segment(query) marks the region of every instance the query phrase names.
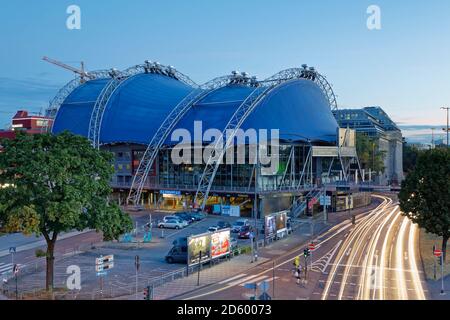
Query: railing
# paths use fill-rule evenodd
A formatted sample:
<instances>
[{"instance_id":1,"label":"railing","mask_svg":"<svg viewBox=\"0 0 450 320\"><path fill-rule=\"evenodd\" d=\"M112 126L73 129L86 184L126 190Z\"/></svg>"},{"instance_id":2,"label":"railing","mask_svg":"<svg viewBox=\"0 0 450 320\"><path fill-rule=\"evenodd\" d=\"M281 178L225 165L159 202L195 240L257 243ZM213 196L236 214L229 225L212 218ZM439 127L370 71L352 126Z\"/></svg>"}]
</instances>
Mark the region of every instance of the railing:
<instances>
[{"instance_id":1,"label":"railing","mask_svg":"<svg viewBox=\"0 0 450 320\"><path fill-rule=\"evenodd\" d=\"M275 185L264 185L257 188L258 193L273 192L283 193L284 192L297 192L308 191L316 187L315 185L305 185L301 188L290 186L283 186L283 188L279 188L279 186ZM197 185L187 184L159 184L147 182L143 185L147 189L152 189L156 190L167 189L187 191L197 191ZM253 194L255 191L254 187L248 188L248 186L243 187L229 186L213 186L211 189L212 192L236 192L248 194L248 193ZM112 181L110 183L111 187L116 188L122 188L127 189L131 187L131 182L122 182Z\"/></svg>"}]
</instances>

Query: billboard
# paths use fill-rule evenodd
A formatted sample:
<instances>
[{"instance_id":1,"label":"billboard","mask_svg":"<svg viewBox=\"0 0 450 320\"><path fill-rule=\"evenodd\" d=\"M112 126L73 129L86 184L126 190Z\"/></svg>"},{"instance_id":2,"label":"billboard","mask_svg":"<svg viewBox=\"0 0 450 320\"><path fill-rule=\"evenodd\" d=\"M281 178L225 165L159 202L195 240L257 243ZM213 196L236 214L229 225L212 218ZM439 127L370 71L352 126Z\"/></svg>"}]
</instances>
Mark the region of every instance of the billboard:
<instances>
[{"instance_id":1,"label":"billboard","mask_svg":"<svg viewBox=\"0 0 450 320\"><path fill-rule=\"evenodd\" d=\"M265 216L265 237L271 238L276 232L276 219L275 215Z\"/></svg>"},{"instance_id":2,"label":"billboard","mask_svg":"<svg viewBox=\"0 0 450 320\"><path fill-rule=\"evenodd\" d=\"M230 250L230 229L225 229L212 233L211 236L211 251L210 249L212 259L220 257L229 254Z\"/></svg>"},{"instance_id":3,"label":"billboard","mask_svg":"<svg viewBox=\"0 0 450 320\"><path fill-rule=\"evenodd\" d=\"M199 263L200 253L201 251L201 262L205 262L211 259L211 233L206 233L208 234L195 235L188 238L188 265L193 265Z\"/></svg>"},{"instance_id":4,"label":"billboard","mask_svg":"<svg viewBox=\"0 0 450 320\"><path fill-rule=\"evenodd\" d=\"M285 212L280 212L275 215L276 222L276 231L278 232L286 230L287 226L287 213Z\"/></svg>"}]
</instances>

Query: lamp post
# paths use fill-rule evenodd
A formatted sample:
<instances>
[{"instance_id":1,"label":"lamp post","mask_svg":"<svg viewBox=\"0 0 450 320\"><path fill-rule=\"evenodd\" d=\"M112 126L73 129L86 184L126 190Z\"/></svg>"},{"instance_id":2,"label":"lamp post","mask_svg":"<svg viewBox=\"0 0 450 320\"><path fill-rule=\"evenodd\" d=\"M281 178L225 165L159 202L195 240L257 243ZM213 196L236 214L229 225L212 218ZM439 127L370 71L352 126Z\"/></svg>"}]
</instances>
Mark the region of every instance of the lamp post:
<instances>
[{"instance_id":1,"label":"lamp post","mask_svg":"<svg viewBox=\"0 0 450 320\"><path fill-rule=\"evenodd\" d=\"M441 110L446 110L447 114L447 123L446 127L447 141L447 149L449 146L449 111L450 107L441 107Z\"/></svg>"}]
</instances>

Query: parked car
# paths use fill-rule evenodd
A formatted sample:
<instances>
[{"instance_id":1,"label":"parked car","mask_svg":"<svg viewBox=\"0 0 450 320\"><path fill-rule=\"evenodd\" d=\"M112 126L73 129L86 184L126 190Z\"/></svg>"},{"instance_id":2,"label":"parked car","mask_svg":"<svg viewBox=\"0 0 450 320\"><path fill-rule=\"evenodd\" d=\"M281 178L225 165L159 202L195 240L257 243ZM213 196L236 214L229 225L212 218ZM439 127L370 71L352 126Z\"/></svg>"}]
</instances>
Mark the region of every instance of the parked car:
<instances>
[{"instance_id":1,"label":"parked car","mask_svg":"<svg viewBox=\"0 0 450 320\"><path fill-rule=\"evenodd\" d=\"M173 246L187 246L187 237L179 237L172 242Z\"/></svg>"},{"instance_id":2,"label":"parked car","mask_svg":"<svg viewBox=\"0 0 450 320\"><path fill-rule=\"evenodd\" d=\"M179 212L174 214L175 216L181 218L183 220L184 220L190 224L194 222L195 220L189 213L183 212Z\"/></svg>"},{"instance_id":3,"label":"parked car","mask_svg":"<svg viewBox=\"0 0 450 320\"><path fill-rule=\"evenodd\" d=\"M187 222L175 216L165 216L162 221L158 223L158 228L165 228L180 229L185 227L189 224Z\"/></svg>"},{"instance_id":4,"label":"parked car","mask_svg":"<svg viewBox=\"0 0 450 320\"><path fill-rule=\"evenodd\" d=\"M230 223L226 221L219 221L217 224L217 225L219 229L219 230L224 229L230 228L232 227Z\"/></svg>"},{"instance_id":5,"label":"parked car","mask_svg":"<svg viewBox=\"0 0 450 320\"><path fill-rule=\"evenodd\" d=\"M187 246L183 246L177 245L173 247L172 248L165 257L165 261L170 264L175 263L187 263Z\"/></svg>"},{"instance_id":6,"label":"parked car","mask_svg":"<svg viewBox=\"0 0 450 320\"><path fill-rule=\"evenodd\" d=\"M241 228L241 231L239 231L238 236L239 239L250 239L250 235L252 232L252 227L248 226L245 226Z\"/></svg>"},{"instance_id":7,"label":"parked car","mask_svg":"<svg viewBox=\"0 0 450 320\"><path fill-rule=\"evenodd\" d=\"M215 232L219 230L219 227L215 225L216 226L212 226L208 228L208 231L211 232Z\"/></svg>"},{"instance_id":8,"label":"parked car","mask_svg":"<svg viewBox=\"0 0 450 320\"><path fill-rule=\"evenodd\" d=\"M243 227L251 225L250 224L248 220L249 219L237 219L233 224L231 230L231 232L235 233L239 233Z\"/></svg>"},{"instance_id":9,"label":"parked car","mask_svg":"<svg viewBox=\"0 0 450 320\"><path fill-rule=\"evenodd\" d=\"M201 212L193 212L189 214L194 218L195 221L200 221L206 218L206 214Z\"/></svg>"},{"instance_id":10,"label":"parked car","mask_svg":"<svg viewBox=\"0 0 450 320\"><path fill-rule=\"evenodd\" d=\"M208 228L208 231L213 232L215 232L224 229L231 228L231 224L229 222L223 221L219 221L217 224L217 225L212 226Z\"/></svg>"}]
</instances>

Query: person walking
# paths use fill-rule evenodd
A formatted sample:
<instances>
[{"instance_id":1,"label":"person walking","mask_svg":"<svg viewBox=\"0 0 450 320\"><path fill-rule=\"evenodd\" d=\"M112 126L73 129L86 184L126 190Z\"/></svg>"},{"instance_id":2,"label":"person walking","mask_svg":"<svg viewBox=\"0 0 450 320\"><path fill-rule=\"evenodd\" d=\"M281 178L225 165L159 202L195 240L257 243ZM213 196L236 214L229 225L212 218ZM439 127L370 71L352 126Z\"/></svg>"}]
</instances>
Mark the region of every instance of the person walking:
<instances>
[{"instance_id":1,"label":"person walking","mask_svg":"<svg viewBox=\"0 0 450 320\"><path fill-rule=\"evenodd\" d=\"M295 275L297 280L296 281L299 286L301 279L302 268L301 265L298 265L298 267L296 269Z\"/></svg>"}]
</instances>

